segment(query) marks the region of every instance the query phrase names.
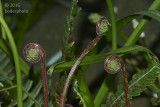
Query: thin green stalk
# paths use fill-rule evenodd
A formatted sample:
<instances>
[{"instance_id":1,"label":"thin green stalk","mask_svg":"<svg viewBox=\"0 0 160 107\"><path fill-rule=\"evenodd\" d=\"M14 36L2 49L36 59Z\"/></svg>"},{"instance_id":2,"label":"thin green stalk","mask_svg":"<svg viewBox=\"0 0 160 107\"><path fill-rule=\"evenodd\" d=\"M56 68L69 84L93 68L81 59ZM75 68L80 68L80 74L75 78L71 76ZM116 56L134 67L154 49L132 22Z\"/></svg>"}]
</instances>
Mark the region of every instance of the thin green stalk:
<instances>
[{"instance_id":1,"label":"thin green stalk","mask_svg":"<svg viewBox=\"0 0 160 107\"><path fill-rule=\"evenodd\" d=\"M144 29L147 24L145 24L149 22L148 21L147 19L142 19L139 24L133 32L127 41L125 45L125 46L129 46L134 44L134 42L135 44L138 39L140 35ZM160 8L160 0L155 0L150 7L149 10L156 10ZM103 82L98 92L99 93L107 94L105 93L107 92L103 89L107 84L105 82ZM97 103L99 103L99 104L103 101L101 101ZM135 40L133 39L136 38ZM103 95L102 97L104 98Z\"/></svg>"},{"instance_id":2,"label":"thin green stalk","mask_svg":"<svg viewBox=\"0 0 160 107\"><path fill-rule=\"evenodd\" d=\"M125 44L124 46L128 46L133 45L136 43L139 38L140 35L145 28L148 24L150 19L148 17L147 19L143 18L135 29L130 36L128 40ZM160 8L160 0L155 0L149 8L149 10L156 10Z\"/></svg>"},{"instance_id":3,"label":"thin green stalk","mask_svg":"<svg viewBox=\"0 0 160 107\"><path fill-rule=\"evenodd\" d=\"M0 15L3 19L3 13L2 4L1 0L0 1ZM2 35L3 39L7 39L6 38L5 32L2 26L1 27Z\"/></svg>"},{"instance_id":4,"label":"thin green stalk","mask_svg":"<svg viewBox=\"0 0 160 107\"><path fill-rule=\"evenodd\" d=\"M111 0L106 0L108 7L111 21L112 35L112 50L118 49L117 48L117 38L116 25L116 19L114 13L113 6Z\"/></svg>"},{"instance_id":5,"label":"thin green stalk","mask_svg":"<svg viewBox=\"0 0 160 107\"><path fill-rule=\"evenodd\" d=\"M93 99L89 89L86 81L85 78L84 74L82 70L79 70L77 73L76 77L77 77L79 87L83 98L87 107L94 107ZM97 107L96 105L95 107Z\"/></svg>"},{"instance_id":6,"label":"thin green stalk","mask_svg":"<svg viewBox=\"0 0 160 107\"><path fill-rule=\"evenodd\" d=\"M104 97L105 97L107 92L110 90L112 90L113 86L112 83L114 83L114 77L116 76L108 74L102 84L94 100L94 105L95 107L99 107L101 103L102 102ZM106 85L107 84L109 85Z\"/></svg>"},{"instance_id":7,"label":"thin green stalk","mask_svg":"<svg viewBox=\"0 0 160 107\"><path fill-rule=\"evenodd\" d=\"M0 38L0 48L10 57L12 57L11 51L9 47L9 46L4 39ZM19 55L19 57L20 67L24 74L27 75L29 74L29 67Z\"/></svg>"},{"instance_id":8,"label":"thin green stalk","mask_svg":"<svg viewBox=\"0 0 160 107\"><path fill-rule=\"evenodd\" d=\"M116 19L114 13L113 6L111 0L106 0L108 7L111 21L112 35L112 50L116 50L117 48L117 38L116 23ZM100 88L94 100L94 103L95 107L99 107L108 90L109 90L109 87L107 85L108 82L106 82L110 79L107 79L111 76L109 75L107 75ZM110 82L109 84L111 85ZM112 86L113 88L113 83Z\"/></svg>"},{"instance_id":9,"label":"thin green stalk","mask_svg":"<svg viewBox=\"0 0 160 107\"><path fill-rule=\"evenodd\" d=\"M18 100L17 98L18 102L18 107L23 107L22 98L22 87L21 74L19 60L17 49L15 43L15 42L11 33L11 32L8 27L4 19L0 16L0 22L2 25L6 33L6 35L8 38L11 48L14 60L16 72L17 87L17 94Z\"/></svg>"}]
</instances>

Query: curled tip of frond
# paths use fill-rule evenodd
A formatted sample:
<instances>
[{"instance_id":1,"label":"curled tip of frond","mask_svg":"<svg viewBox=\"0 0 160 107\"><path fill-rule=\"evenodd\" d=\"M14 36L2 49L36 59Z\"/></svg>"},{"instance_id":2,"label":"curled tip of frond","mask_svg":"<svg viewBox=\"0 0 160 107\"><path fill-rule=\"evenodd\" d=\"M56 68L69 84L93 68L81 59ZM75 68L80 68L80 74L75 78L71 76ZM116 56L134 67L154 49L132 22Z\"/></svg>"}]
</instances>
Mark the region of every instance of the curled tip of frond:
<instances>
[{"instance_id":1,"label":"curled tip of frond","mask_svg":"<svg viewBox=\"0 0 160 107\"><path fill-rule=\"evenodd\" d=\"M100 36L104 35L104 34L107 30L108 32L109 26L110 25L106 17L102 16L104 17L101 17L99 21L97 22L96 31L97 35Z\"/></svg>"},{"instance_id":2,"label":"curled tip of frond","mask_svg":"<svg viewBox=\"0 0 160 107\"><path fill-rule=\"evenodd\" d=\"M41 53L41 49L40 45L39 45L35 43L30 43L28 44L24 47L24 48L23 52L24 56L26 59L28 61L32 63L36 63L37 62L41 59L42 55Z\"/></svg>"},{"instance_id":3,"label":"curled tip of frond","mask_svg":"<svg viewBox=\"0 0 160 107\"><path fill-rule=\"evenodd\" d=\"M116 55L111 55L107 57L104 62L104 68L106 71L107 72L111 74L115 74L116 73L122 69L122 64L121 66L122 62L121 64L122 61L120 57Z\"/></svg>"}]
</instances>

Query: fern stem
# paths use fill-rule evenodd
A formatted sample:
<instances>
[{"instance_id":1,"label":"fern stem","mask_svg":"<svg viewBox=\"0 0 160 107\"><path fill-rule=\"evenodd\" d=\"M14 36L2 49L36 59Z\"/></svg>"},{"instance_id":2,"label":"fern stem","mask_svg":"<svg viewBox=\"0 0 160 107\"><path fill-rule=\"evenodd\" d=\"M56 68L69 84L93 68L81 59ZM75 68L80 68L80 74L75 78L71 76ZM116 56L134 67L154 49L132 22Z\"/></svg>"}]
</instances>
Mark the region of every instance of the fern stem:
<instances>
[{"instance_id":1,"label":"fern stem","mask_svg":"<svg viewBox=\"0 0 160 107\"><path fill-rule=\"evenodd\" d=\"M112 50L115 50L117 47L117 37L116 24L116 19L114 13L113 6L111 0L106 0L108 7L111 20L112 36Z\"/></svg>"},{"instance_id":2,"label":"fern stem","mask_svg":"<svg viewBox=\"0 0 160 107\"><path fill-rule=\"evenodd\" d=\"M26 45L23 52L24 52L24 56L26 59L28 61L32 63L34 63L38 62L41 58L42 56L42 74L41 72L43 82L44 90L44 96L45 100L44 103L45 107L46 107L50 106L48 104L48 91L47 84L46 69L46 57L44 49L39 45L35 43L30 43Z\"/></svg>"},{"instance_id":3,"label":"fern stem","mask_svg":"<svg viewBox=\"0 0 160 107\"><path fill-rule=\"evenodd\" d=\"M62 96L61 100L61 104L60 107L64 107L65 103L65 99L67 94L70 83L73 76L79 65L85 57L88 52L94 47L96 43L100 40L101 36L96 36L96 37L93 41L88 47L77 60L73 66L68 76L64 87Z\"/></svg>"},{"instance_id":4,"label":"fern stem","mask_svg":"<svg viewBox=\"0 0 160 107\"><path fill-rule=\"evenodd\" d=\"M7 36L10 43L11 48L15 64L16 72L17 87L17 94L18 100L17 98L18 102L18 107L23 107L22 98L22 87L21 74L19 60L17 49L15 43L15 42L11 33L6 23L2 17L0 15L0 21L7 35L5 36Z\"/></svg>"},{"instance_id":5,"label":"fern stem","mask_svg":"<svg viewBox=\"0 0 160 107\"><path fill-rule=\"evenodd\" d=\"M68 76L64 87L62 96L61 100L61 104L60 107L64 107L65 103L65 99L67 94L68 88L70 84L72 77L77 69L79 65L88 53L88 51L89 53L92 49L97 43L101 38L104 33L108 30L108 26L109 24L106 18L104 17L103 17L97 22L96 31L97 35L96 37L92 42L87 48L88 49L85 49L81 55L77 60L73 66Z\"/></svg>"},{"instance_id":6,"label":"fern stem","mask_svg":"<svg viewBox=\"0 0 160 107\"><path fill-rule=\"evenodd\" d=\"M46 56L44 51L42 47L40 47L42 51L43 54L42 59L42 67L43 65L42 70L42 76L44 88L44 92L45 102L45 107L48 107L49 106L48 101L48 92L47 83L46 70Z\"/></svg>"},{"instance_id":7,"label":"fern stem","mask_svg":"<svg viewBox=\"0 0 160 107\"><path fill-rule=\"evenodd\" d=\"M127 107L130 107L130 103L128 91L128 86L127 75L126 71L123 60L121 63L122 65L123 77L124 81L123 79L124 83L125 95L126 99L126 103Z\"/></svg>"}]
</instances>

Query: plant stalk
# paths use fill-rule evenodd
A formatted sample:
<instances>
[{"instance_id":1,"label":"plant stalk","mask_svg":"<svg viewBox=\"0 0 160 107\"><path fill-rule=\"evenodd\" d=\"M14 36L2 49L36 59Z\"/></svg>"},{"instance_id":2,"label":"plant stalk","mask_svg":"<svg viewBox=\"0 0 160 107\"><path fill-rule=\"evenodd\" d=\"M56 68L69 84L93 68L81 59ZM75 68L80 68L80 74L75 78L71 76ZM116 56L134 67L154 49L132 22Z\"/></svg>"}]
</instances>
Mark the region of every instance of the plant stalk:
<instances>
[{"instance_id":1,"label":"plant stalk","mask_svg":"<svg viewBox=\"0 0 160 107\"><path fill-rule=\"evenodd\" d=\"M0 1L0 15L3 19L3 13L2 4L1 0ZM5 31L3 27L1 26L2 35L3 39L6 39Z\"/></svg>"},{"instance_id":2,"label":"plant stalk","mask_svg":"<svg viewBox=\"0 0 160 107\"><path fill-rule=\"evenodd\" d=\"M43 53L42 58L42 76L44 88L44 93L45 103L45 107L48 107L49 106L48 101L48 92L47 83L46 70L46 56L43 48L40 46L40 47L42 51L42 55Z\"/></svg>"},{"instance_id":3,"label":"plant stalk","mask_svg":"<svg viewBox=\"0 0 160 107\"><path fill-rule=\"evenodd\" d=\"M76 78L77 78L79 88L82 96L84 100L84 104L85 103L87 107L94 107L93 99L91 93L89 89L86 81L85 78L83 70L79 69L77 72Z\"/></svg>"},{"instance_id":4,"label":"plant stalk","mask_svg":"<svg viewBox=\"0 0 160 107\"><path fill-rule=\"evenodd\" d=\"M111 21L112 35L112 50L118 49L117 48L117 37L116 24L116 19L114 13L113 6L111 0L106 0L109 11Z\"/></svg>"},{"instance_id":5,"label":"plant stalk","mask_svg":"<svg viewBox=\"0 0 160 107\"><path fill-rule=\"evenodd\" d=\"M97 35L95 39L93 41L88 47L85 51L84 49L84 51L75 63L72 68L68 76L64 87L62 96L61 100L61 104L60 107L64 107L65 103L66 96L68 91L69 86L72 78L79 65L82 61L88 52L94 47L96 43L100 40L101 36Z\"/></svg>"},{"instance_id":6,"label":"plant stalk","mask_svg":"<svg viewBox=\"0 0 160 107\"><path fill-rule=\"evenodd\" d=\"M22 98L22 87L21 74L19 60L17 49L15 43L15 42L12 35L10 30L9 29L9 28L3 18L0 16L0 22L2 25L6 33L6 35L8 38L11 48L14 60L16 72L17 87L17 95L18 99L17 97L18 105L18 107L23 107Z\"/></svg>"},{"instance_id":7,"label":"plant stalk","mask_svg":"<svg viewBox=\"0 0 160 107\"><path fill-rule=\"evenodd\" d=\"M122 71L123 73L124 86L124 90L126 99L126 103L127 107L130 107L130 102L128 92L128 87L127 74L125 69L125 65L123 61L119 56L115 55L112 55L108 56L105 60L104 65L104 69L110 74L114 74L118 72L118 71ZM110 105L113 106L113 105L114 104Z\"/></svg>"},{"instance_id":8,"label":"plant stalk","mask_svg":"<svg viewBox=\"0 0 160 107\"><path fill-rule=\"evenodd\" d=\"M37 62L42 58L42 72L41 72L43 83L44 93L44 97L45 101L44 102L44 106L47 107L49 106L48 101L48 91L47 84L46 69L46 57L44 49L38 44L34 43L30 43L28 44L24 47L24 51L23 52L24 56L26 59L28 61L32 63L36 63Z\"/></svg>"},{"instance_id":9,"label":"plant stalk","mask_svg":"<svg viewBox=\"0 0 160 107\"><path fill-rule=\"evenodd\" d=\"M127 74L125 68L125 64L124 66L123 60L121 63L123 75L124 87L125 92L126 102L127 107L130 107L130 103L128 91L128 87Z\"/></svg>"}]
</instances>

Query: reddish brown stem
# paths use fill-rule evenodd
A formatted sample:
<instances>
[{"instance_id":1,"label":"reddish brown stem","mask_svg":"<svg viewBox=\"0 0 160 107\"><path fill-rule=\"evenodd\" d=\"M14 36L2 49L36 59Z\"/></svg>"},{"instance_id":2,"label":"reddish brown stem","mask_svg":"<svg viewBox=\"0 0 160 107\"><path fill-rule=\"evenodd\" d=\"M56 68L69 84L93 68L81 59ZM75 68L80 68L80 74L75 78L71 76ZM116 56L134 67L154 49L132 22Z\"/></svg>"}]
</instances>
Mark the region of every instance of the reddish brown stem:
<instances>
[{"instance_id":1,"label":"reddish brown stem","mask_svg":"<svg viewBox=\"0 0 160 107\"><path fill-rule=\"evenodd\" d=\"M48 107L49 106L48 101L48 92L47 83L46 70L46 58L45 53L42 47L40 47L42 51L43 56L42 57L42 77L43 81L44 91L45 105L43 106Z\"/></svg>"},{"instance_id":2,"label":"reddish brown stem","mask_svg":"<svg viewBox=\"0 0 160 107\"><path fill-rule=\"evenodd\" d=\"M130 103L128 91L128 87L127 74L125 68L124 62L122 60L121 63L123 75L124 87L125 92L126 102L127 107L130 107Z\"/></svg>"},{"instance_id":3,"label":"reddish brown stem","mask_svg":"<svg viewBox=\"0 0 160 107\"><path fill-rule=\"evenodd\" d=\"M24 51L24 56L29 62L34 63L38 62L41 58L42 56L42 74L41 72L43 82L44 90L44 95L45 101L44 106L46 107L50 106L48 104L48 91L47 84L46 69L46 57L44 49L39 45L35 43L29 43L29 44L25 46Z\"/></svg>"},{"instance_id":4,"label":"reddish brown stem","mask_svg":"<svg viewBox=\"0 0 160 107\"><path fill-rule=\"evenodd\" d=\"M73 66L68 76L64 87L62 96L61 100L61 104L60 107L64 107L65 103L65 101L68 90L72 77L77 69L79 65L82 61L88 52L94 47L96 43L100 40L101 36L96 36L96 37L93 41L88 47L85 51L84 49L84 51L81 55L77 60Z\"/></svg>"},{"instance_id":5,"label":"reddish brown stem","mask_svg":"<svg viewBox=\"0 0 160 107\"><path fill-rule=\"evenodd\" d=\"M96 37L92 42L87 48L88 49L85 49L81 55L75 63L72 68L68 76L64 87L62 96L61 101L60 107L64 107L65 103L65 99L68 91L68 88L70 84L72 77L77 69L79 65L82 61L88 52L92 50L92 49L101 38L102 36L108 29L102 31L102 30L99 29L103 26L101 26L102 22L104 27L105 24L107 27L108 23L108 22L106 18L104 17L102 17L98 22L96 28L97 36Z\"/></svg>"}]
</instances>

